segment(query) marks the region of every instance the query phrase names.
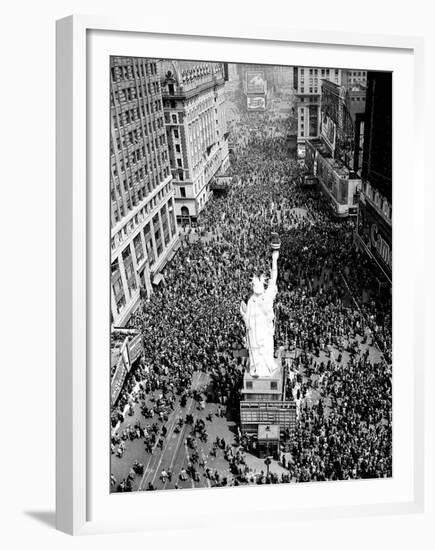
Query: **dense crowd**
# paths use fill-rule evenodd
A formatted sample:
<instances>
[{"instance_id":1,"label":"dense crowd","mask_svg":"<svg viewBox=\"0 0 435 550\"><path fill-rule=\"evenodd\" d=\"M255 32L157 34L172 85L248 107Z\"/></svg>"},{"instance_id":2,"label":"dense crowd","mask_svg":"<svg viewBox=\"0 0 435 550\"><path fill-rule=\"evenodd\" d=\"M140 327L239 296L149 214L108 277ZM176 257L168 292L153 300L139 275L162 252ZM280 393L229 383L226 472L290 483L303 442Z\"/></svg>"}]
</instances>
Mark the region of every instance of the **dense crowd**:
<instances>
[{"instance_id":1,"label":"dense crowd","mask_svg":"<svg viewBox=\"0 0 435 550\"><path fill-rule=\"evenodd\" d=\"M239 313L240 302L250 297L252 275L270 274L270 232L278 232L281 242L276 310L275 347L297 350L292 368L297 375L289 380L288 397L300 400L296 430L290 441L290 457L285 463L288 474L259 477L268 483L392 476L391 409L391 295L387 292L379 293L377 280L368 261L353 245L353 221L333 220L325 200L317 191L304 190L298 185L300 168L289 156L284 123L268 114L235 122L232 128L233 140L239 144L232 157L231 171L239 177L225 197L212 199L200 216L197 234L211 234L211 239L185 242L165 271L163 283L133 317L131 324L144 334L145 360L130 377L112 414L112 425L123 419L124 408L132 405L132 389L137 388L134 400L140 404L144 418L160 419L144 429L141 424L130 428L131 433L112 436L112 451L122 457L122 442L131 437L144 438L146 452L151 452L160 439L165 439L164 422L177 400L193 397L200 403L204 398L224 405L233 416L237 414L242 372L232 353L244 347L245 329ZM214 484L237 484L254 480L245 466L243 448L223 447L234 475L231 479L219 480ZM209 388L192 388L192 379L196 372L209 373L212 382ZM367 344L376 345L382 353L376 362L369 355ZM319 398L313 403L304 399L314 389ZM327 352L328 360L320 360L320 352ZM197 465L188 475L196 476L199 469ZM213 475L204 468L203 476ZM207 434L205 423L200 432ZM127 479L119 490L125 490ZM180 423L192 420L181 418Z\"/></svg>"}]
</instances>

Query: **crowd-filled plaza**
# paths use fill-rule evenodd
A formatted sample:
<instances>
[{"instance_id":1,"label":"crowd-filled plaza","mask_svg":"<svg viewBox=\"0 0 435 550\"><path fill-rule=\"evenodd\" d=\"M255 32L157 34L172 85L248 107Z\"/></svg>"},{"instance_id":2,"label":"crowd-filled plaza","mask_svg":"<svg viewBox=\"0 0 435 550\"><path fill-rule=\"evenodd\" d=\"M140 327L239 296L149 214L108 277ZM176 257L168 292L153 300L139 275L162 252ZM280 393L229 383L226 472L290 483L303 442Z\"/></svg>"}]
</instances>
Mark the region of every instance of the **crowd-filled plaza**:
<instances>
[{"instance_id":1,"label":"crowd-filled plaza","mask_svg":"<svg viewBox=\"0 0 435 550\"><path fill-rule=\"evenodd\" d=\"M392 473L392 350L391 295L367 256L355 246L355 219L335 219L324 196L316 189L304 189L301 185L301 167L288 148L288 120L272 110L259 113L242 112L232 120L229 130L233 144L229 172L235 178L227 193L211 198L199 216L196 227L182 228L180 248L162 272L162 281L148 299L144 297L127 325L138 330L143 338L144 353L140 363L129 374L111 414L111 488L112 492L390 477ZM245 332L239 304L250 297L252 276L270 273L270 238L275 231L280 239L278 290L275 302L275 348L281 350L287 372L285 398L296 403L296 425L268 465L247 447L241 432L239 415L243 373L246 367Z\"/></svg>"}]
</instances>

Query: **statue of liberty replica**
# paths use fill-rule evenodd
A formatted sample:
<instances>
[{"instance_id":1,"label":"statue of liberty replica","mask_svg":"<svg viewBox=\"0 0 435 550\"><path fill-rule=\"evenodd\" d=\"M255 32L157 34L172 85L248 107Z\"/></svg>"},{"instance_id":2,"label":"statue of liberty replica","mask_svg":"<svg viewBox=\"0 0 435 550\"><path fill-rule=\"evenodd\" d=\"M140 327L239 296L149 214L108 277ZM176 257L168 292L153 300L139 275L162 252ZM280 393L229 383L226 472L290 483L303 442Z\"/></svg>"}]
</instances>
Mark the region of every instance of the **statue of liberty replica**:
<instances>
[{"instance_id":1,"label":"statue of liberty replica","mask_svg":"<svg viewBox=\"0 0 435 550\"><path fill-rule=\"evenodd\" d=\"M282 365L280 352L274 357L274 332L275 326L274 303L277 293L278 262L280 243L277 233L272 233L272 266L267 287L264 275L252 278L253 293L247 304L242 301L240 311L246 327L246 344L249 354L249 367L244 373L240 405L240 419L243 444L260 457L267 458L276 457L283 442L294 430L296 418L296 403L286 399L285 389L287 380L287 373Z\"/></svg>"},{"instance_id":2,"label":"statue of liberty replica","mask_svg":"<svg viewBox=\"0 0 435 550\"><path fill-rule=\"evenodd\" d=\"M268 377L276 370L277 366L274 356L274 340L275 318L273 306L277 291L278 260L280 244L278 236L275 232L272 236L272 266L268 285L265 289L265 276L254 276L252 280L253 293L247 304L242 300L240 311L246 327L246 342L249 353L249 373L255 377Z\"/></svg>"}]
</instances>

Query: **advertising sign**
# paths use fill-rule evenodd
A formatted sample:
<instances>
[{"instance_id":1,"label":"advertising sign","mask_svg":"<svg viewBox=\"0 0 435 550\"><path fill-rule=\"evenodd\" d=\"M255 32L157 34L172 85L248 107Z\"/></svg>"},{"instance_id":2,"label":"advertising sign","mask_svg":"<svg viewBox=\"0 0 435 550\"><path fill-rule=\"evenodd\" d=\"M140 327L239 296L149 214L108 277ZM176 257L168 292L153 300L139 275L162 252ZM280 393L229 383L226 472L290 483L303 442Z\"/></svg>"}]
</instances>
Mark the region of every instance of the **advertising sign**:
<instances>
[{"instance_id":1,"label":"advertising sign","mask_svg":"<svg viewBox=\"0 0 435 550\"><path fill-rule=\"evenodd\" d=\"M129 356L128 342L128 338L125 338L121 348L121 355L123 359L125 367L126 367L127 371L130 371L131 365L131 364Z\"/></svg>"},{"instance_id":2,"label":"advertising sign","mask_svg":"<svg viewBox=\"0 0 435 550\"><path fill-rule=\"evenodd\" d=\"M260 97L256 96L252 97L253 96L248 96L247 99L247 108L250 110L265 110L265 98L260 96Z\"/></svg>"},{"instance_id":3,"label":"advertising sign","mask_svg":"<svg viewBox=\"0 0 435 550\"><path fill-rule=\"evenodd\" d=\"M264 78L264 73L257 71L246 71L246 92L249 94L264 94L266 91L266 82Z\"/></svg>"},{"instance_id":4,"label":"advertising sign","mask_svg":"<svg viewBox=\"0 0 435 550\"><path fill-rule=\"evenodd\" d=\"M128 371L124 363L122 353L119 358L115 372L112 378L111 385L111 402L113 405L116 401L122 388Z\"/></svg>"},{"instance_id":5,"label":"advertising sign","mask_svg":"<svg viewBox=\"0 0 435 550\"><path fill-rule=\"evenodd\" d=\"M297 158L300 159L304 159L306 155L306 148L304 143L298 143L297 146Z\"/></svg>"},{"instance_id":6,"label":"advertising sign","mask_svg":"<svg viewBox=\"0 0 435 550\"><path fill-rule=\"evenodd\" d=\"M143 353L143 346L142 337L139 333L138 335L134 336L132 340L130 340L128 344L129 352L130 364L133 364Z\"/></svg>"},{"instance_id":7,"label":"advertising sign","mask_svg":"<svg viewBox=\"0 0 435 550\"><path fill-rule=\"evenodd\" d=\"M372 256L374 257L391 281L392 267L392 233L391 228L388 224L368 201L360 202L358 226L358 235Z\"/></svg>"},{"instance_id":8,"label":"advertising sign","mask_svg":"<svg viewBox=\"0 0 435 550\"><path fill-rule=\"evenodd\" d=\"M334 154L335 147L336 137L336 125L329 116L324 113L322 115L321 134L323 138Z\"/></svg>"}]
</instances>

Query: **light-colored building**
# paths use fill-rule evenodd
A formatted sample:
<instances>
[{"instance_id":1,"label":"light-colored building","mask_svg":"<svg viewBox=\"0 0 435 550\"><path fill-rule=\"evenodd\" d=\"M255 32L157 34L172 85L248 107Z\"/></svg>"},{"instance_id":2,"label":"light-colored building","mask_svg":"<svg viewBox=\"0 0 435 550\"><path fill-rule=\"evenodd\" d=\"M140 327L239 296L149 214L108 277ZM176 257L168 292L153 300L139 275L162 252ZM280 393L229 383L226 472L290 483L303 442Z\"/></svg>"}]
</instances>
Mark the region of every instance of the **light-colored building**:
<instances>
[{"instance_id":1,"label":"light-colored building","mask_svg":"<svg viewBox=\"0 0 435 550\"><path fill-rule=\"evenodd\" d=\"M161 65L161 77L165 122L175 194L175 207L177 220L181 225L195 224L200 213L206 204L212 192L211 188L214 177L224 174L229 166L228 132L225 111L224 76L224 65L220 63L163 61Z\"/></svg>"},{"instance_id":2,"label":"light-colored building","mask_svg":"<svg viewBox=\"0 0 435 550\"><path fill-rule=\"evenodd\" d=\"M139 58L111 57L111 109L110 171L111 205L111 318L114 326L124 326L139 303L141 295L149 295L160 276L160 271L175 252L179 242L175 214L174 196L167 144L158 64L156 60Z\"/></svg>"},{"instance_id":3,"label":"light-colored building","mask_svg":"<svg viewBox=\"0 0 435 550\"><path fill-rule=\"evenodd\" d=\"M349 70L347 71L348 75L347 77L350 85L355 84L361 85L365 87L367 84L367 71L355 70Z\"/></svg>"},{"instance_id":4,"label":"light-colored building","mask_svg":"<svg viewBox=\"0 0 435 550\"><path fill-rule=\"evenodd\" d=\"M232 81L238 81L239 79L239 75L237 69L237 64L231 63L227 63L227 80L231 82Z\"/></svg>"},{"instance_id":5,"label":"light-colored building","mask_svg":"<svg viewBox=\"0 0 435 550\"><path fill-rule=\"evenodd\" d=\"M321 84L322 80L327 80L341 86L347 78L347 71L340 69L333 68L299 67L294 67L293 78L293 84L295 92L295 103L297 118L297 134L298 156L303 158L305 151L305 139L319 138L321 125L320 116L321 92Z\"/></svg>"}]
</instances>

